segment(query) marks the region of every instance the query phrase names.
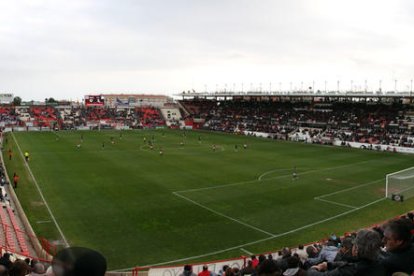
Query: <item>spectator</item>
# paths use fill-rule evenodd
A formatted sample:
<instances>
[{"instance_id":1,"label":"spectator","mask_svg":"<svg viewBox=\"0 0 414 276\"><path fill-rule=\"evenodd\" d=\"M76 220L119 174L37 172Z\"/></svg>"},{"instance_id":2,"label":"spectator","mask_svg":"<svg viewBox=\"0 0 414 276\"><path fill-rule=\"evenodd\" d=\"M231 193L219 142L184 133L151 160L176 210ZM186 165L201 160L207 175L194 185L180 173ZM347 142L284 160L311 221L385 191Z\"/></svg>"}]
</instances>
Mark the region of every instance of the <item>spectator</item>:
<instances>
[{"instance_id":1,"label":"spectator","mask_svg":"<svg viewBox=\"0 0 414 276\"><path fill-rule=\"evenodd\" d=\"M258 266L259 262L259 261L254 254L253 256L252 254L251 258L253 265L254 269L255 268Z\"/></svg>"},{"instance_id":2,"label":"spectator","mask_svg":"<svg viewBox=\"0 0 414 276\"><path fill-rule=\"evenodd\" d=\"M333 240L331 239L327 242L326 246L324 246L317 257L308 259L309 264L314 265L320 263L324 261L333 262L338 252L338 249L335 244L337 243Z\"/></svg>"},{"instance_id":3,"label":"spectator","mask_svg":"<svg viewBox=\"0 0 414 276\"><path fill-rule=\"evenodd\" d=\"M299 257L293 256L287 258L287 263L288 267L283 273L284 276L303 276L306 274L305 270L300 267L300 261Z\"/></svg>"},{"instance_id":4,"label":"spectator","mask_svg":"<svg viewBox=\"0 0 414 276\"><path fill-rule=\"evenodd\" d=\"M240 269L237 267L233 267L232 270L234 276L240 276Z\"/></svg>"},{"instance_id":5,"label":"spectator","mask_svg":"<svg viewBox=\"0 0 414 276\"><path fill-rule=\"evenodd\" d=\"M395 272L404 272L410 274L414 272L414 247L411 241L411 233L412 225L409 219L399 219L397 220L393 220L386 224L384 228L384 234L383 241L386 251L384 255L383 262L387 272L387 275L391 275Z\"/></svg>"},{"instance_id":6,"label":"spectator","mask_svg":"<svg viewBox=\"0 0 414 276\"><path fill-rule=\"evenodd\" d=\"M32 269L32 273L31 271L30 276L40 276L45 274L45 268L43 264L38 262L36 263L35 263Z\"/></svg>"},{"instance_id":7,"label":"spectator","mask_svg":"<svg viewBox=\"0 0 414 276\"><path fill-rule=\"evenodd\" d=\"M342 241L341 246L334 260L335 261L349 261L353 258L352 253L353 241L352 237L345 237Z\"/></svg>"},{"instance_id":8,"label":"spectator","mask_svg":"<svg viewBox=\"0 0 414 276\"><path fill-rule=\"evenodd\" d=\"M235 276L235 274L233 268L229 267L227 267L226 271L225 269L225 274L223 275L228 276Z\"/></svg>"},{"instance_id":9,"label":"spectator","mask_svg":"<svg viewBox=\"0 0 414 276\"><path fill-rule=\"evenodd\" d=\"M224 265L220 271L219 270L218 275L225 275L225 273L227 269L229 266L228 265Z\"/></svg>"},{"instance_id":10,"label":"spectator","mask_svg":"<svg viewBox=\"0 0 414 276\"><path fill-rule=\"evenodd\" d=\"M10 254L8 253L4 253L2 257L0 259L0 265L4 265L8 270L12 267L12 261L10 259Z\"/></svg>"},{"instance_id":11,"label":"spectator","mask_svg":"<svg viewBox=\"0 0 414 276\"><path fill-rule=\"evenodd\" d=\"M207 265L203 265L202 271L198 273L198 276L210 276L211 274L212 273L208 270L208 266Z\"/></svg>"},{"instance_id":12,"label":"spectator","mask_svg":"<svg viewBox=\"0 0 414 276\"><path fill-rule=\"evenodd\" d=\"M182 272L179 276L197 276L195 275L197 274L193 273L192 266L190 265L185 265L184 268L183 274Z\"/></svg>"},{"instance_id":13,"label":"spectator","mask_svg":"<svg viewBox=\"0 0 414 276\"><path fill-rule=\"evenodd\" d=\"M8 276L8 270L6 266L4 265L0 265L0 276Z\"/></svg>"},{"instance_id":14,"label":"spectator","mask_svg":"<svg viewBox=\"0 0 414 276\"><path fill-rule=\"evenodd\" d=\"M316 258L318 256L319 252L317 248L315 246L311 245L306 248L306 252L308 256L308 258Z\"/></svg>"},{"instance_id":15,"label":"spectator","mask_svg":"<svg viewBox=\"0 0 414 276\"><path fill-rule=\"evenodd\" d=\"M291 251L288 247L284 247L286 248L283 248L281 254L282 252L282 258L280 258L276 261L279 268L283 271L285 271L288 267L287 259L291 256Z\"/></svg>"},{"instance_id":16,"label":"spectator","mask_svg":"<svg viewBox=\"0 0 414 276\"><path fill-rule=\"evenodd\" d=\"M282 275L281 272L280 268L278 267L276 262L266 259L268 260L263 261L260 266L257 267L257 275L262 276L277 276Z\"/></svg>"},{"instance_id":17,"label":"spectator","mask_svg":"<svg viewBox=\"0 0 414 276\"><path fill-rule=\"evenodd\" d=\"M330 263L324 262L312 267L307 271L307 275L312 276L326 275L333 276L351 275L364 276L385 276L385 269L379 259L381 248L381 240L379 235L377 232L370 230L360 230L358 233L353 246L352 253L355 258L353 262L336 262Z\"/></svg>"},{"instance_id":18,"label":"spectator","mask_svg":"<svg viewBox=\"0 0 414 276\"><path fill-rule=\"evenodd\" d=\"M240 271L241 276L246 275L254 274L255 272L255 268L254 270L253 264L251 260L248 260L248 262L247 266Z\"/></svg>"},{"instance_id":19,"label":"spectator","mask_svg":"<svg viewBox=\"0 0 414 276\"><path fill-rule=\"evenodd\" d=\"M9 275L12 276L24 276L29 273L29 267L27 263L23 260L16 260L13 264L9 272Z\"/></svg>"},{"instance_id":20,"label":"spectator","mask_svg":"<svg viewBox=\"0 0 414 276\"><path fill-rule=\"evenodd\" d=\"M87 248L77 247L70 247L62 250L57 253L52 262L53 269L54 275L73 276L104 276L107 268L106 261L104 257L98 252Z\"/></svg>"},{"instance_id":21,"label":"spectator","mask_svg":"<svg viewBox=\"0 0 414 276\"><path fill-rule=\"evenodd\" d=\"M260 265L265 259L266 261L266 256L262 254L260 256L259 254L258 261L259 259L259 264L257 265Z\"/></svg>"},{"instance_id":22,"label":"spectator","mask_svg":"<svg viewBox=\"0 0 414 276\"><path fill-rule=\"evenodd\" d=\"M295 253L299 256L300 260L302 263L302 264L307 260L308 256L308 255L305 250L303 245L299 245L298 248Z\"/></svg>"}]
</instances>

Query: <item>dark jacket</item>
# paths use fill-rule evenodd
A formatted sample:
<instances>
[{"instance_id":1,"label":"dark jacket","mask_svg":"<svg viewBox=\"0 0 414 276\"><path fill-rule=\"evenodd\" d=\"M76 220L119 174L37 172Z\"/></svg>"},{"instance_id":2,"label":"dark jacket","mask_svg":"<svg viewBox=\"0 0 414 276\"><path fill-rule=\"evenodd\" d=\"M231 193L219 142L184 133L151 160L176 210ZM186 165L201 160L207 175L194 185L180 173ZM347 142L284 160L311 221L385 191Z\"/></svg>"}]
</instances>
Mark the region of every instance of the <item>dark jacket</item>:
<instances>
[{"instance_id":1,"label":"dark jacket","mask_svg":"<svg viewBox=\"0 0 414 276\"><path fill-rule=\"evenodd\" d=\"M320 272L312 268L308 270L306 275L311 276L318 276L322 275L329 276L385 276L385 269L383 265L382 265L380 261L358 260L355 262L350 262L348 263L344 262L340 262L328 263L328 270L324 272Z\"/></svg>"},{"instance_id":2,"label":"dark jacket","mask_svg":"<svg viewBox=\"0 0 414 276\"><path fill-rule=\"evenodd\" d=\"M414 248L413 244L409 244L409 245L402 249L397 251L389 252L384 253L384 258L383 256L382 262L386 269L387 275L391 275L395 272L404 272L410 275L414 270Z\"/></svg>"},{"instance_id":3,"label":"dark jacket","mask_svg":"<svg viewBox=\"0 0 414 276\"><path fill-rule=\"evenodd\" d=\"M7 269L10 269L11 268L13 264L10 260L8 256L4 256L0 258L0 265L4 265Z\"/></svg>"}]
</instances>

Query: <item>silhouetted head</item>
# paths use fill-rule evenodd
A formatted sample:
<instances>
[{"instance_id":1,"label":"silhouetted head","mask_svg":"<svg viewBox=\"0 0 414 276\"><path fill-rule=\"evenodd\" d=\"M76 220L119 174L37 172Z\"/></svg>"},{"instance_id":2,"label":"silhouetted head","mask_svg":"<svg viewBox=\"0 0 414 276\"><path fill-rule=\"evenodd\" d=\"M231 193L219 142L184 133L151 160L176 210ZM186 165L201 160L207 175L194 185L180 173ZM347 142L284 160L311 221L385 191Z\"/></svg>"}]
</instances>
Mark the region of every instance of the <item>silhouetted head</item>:
<instances>
[{"instance_id":1,"label":"silhouetted head","mask_svg":"<svg viewBox=\"0 0 414 276\"><path fill-rule=\"evenodd\" d=\"M107 268L106 259L98 252L91 249L79 247L69 247L71 248L66 248L58 252L54 258L52 263L53 271L56 276L104 276Z\"/></svg>"}]
</instances>

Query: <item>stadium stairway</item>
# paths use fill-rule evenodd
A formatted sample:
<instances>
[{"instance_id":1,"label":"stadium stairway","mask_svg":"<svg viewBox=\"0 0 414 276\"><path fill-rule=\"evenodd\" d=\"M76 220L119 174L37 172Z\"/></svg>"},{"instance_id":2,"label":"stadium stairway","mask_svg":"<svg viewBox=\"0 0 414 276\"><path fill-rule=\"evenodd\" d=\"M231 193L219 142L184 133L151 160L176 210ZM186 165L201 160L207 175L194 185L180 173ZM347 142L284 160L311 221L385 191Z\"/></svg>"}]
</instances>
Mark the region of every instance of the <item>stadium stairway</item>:
<instances>
[{"instance_id":1,"label":"stadium stairway","mask_svg":"<svg viewBox=\"0 0 414 276\"><path fill-rule=\"evenodd\" d=\"M1 245L8 250L12 251L16 251L16 242L17 238L13 234L13 232L11 225L10 227L11 221L7 213L4 208L0 208L0 218L3 230L4 241Z\"/></svg>"},{"instance_id":2,"label":"stadium stairway","mask_svg":"<svg viewBox=\"0 0 414 276\"><path fill-rule=\"evenodd\" d=\"M177 104L179 108L179 110L183 112L184 114L185 115L181 117L186 117L191 115L190 113L183 104L179 101L177 101Z\"/></svg>"},{"instance_id":3,"label":"stadium stairway","mask_svg":"<svg viewBox=\"0 0 414 276\"><path fill-rule=\"evenodd\" d=\"M17 221L16 217L13 211L10 207L7 207L8 215L14 230L14 238L17 239L21 252L21 254L26 256L29 255L29 252L27 244L23 233L20 226Z\"/></svg>"}]
</instances>

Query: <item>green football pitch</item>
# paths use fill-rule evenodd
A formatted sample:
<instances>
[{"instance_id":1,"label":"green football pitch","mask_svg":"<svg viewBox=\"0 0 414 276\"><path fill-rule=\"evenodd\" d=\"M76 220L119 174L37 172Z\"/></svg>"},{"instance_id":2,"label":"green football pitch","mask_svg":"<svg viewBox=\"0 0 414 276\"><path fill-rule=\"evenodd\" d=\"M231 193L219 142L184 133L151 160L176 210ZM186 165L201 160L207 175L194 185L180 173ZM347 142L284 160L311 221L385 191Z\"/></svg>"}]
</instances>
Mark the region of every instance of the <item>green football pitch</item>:
<instances>
[{"instance_id":1,"label":"green football pitch","mask_svg":"<svg viewBox=\"0 0 414 276\"><path fill-rule=\"evenodd\" d=\"M137 266L167 263L185 263L220 259L276 250L284 246L295 246L300 243L308 243L324 238L333 233L340 234L377 223L414 209L414 200L397 203L384 199L385 175L414 165L414 156L391 153L277 141L259 138L209 132L162 130L138 130L134 131L51 132L9 133L3 152L9 176L16 172L22 177L16 192L37 235L59 243L93 248L100 251L106 256L110 269L122 269ZM31 154L27 167L22 156L26 150ZM6 154L10 147L13 152L13 159L9 161ZM295 169L298 177L292 177Z\"/></svg>"}]
</instances>

